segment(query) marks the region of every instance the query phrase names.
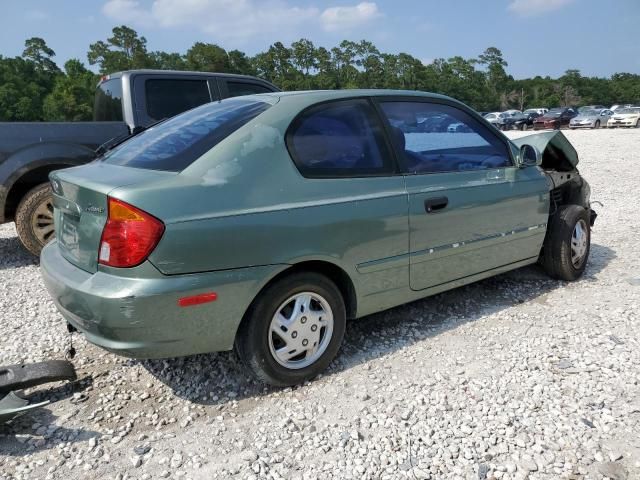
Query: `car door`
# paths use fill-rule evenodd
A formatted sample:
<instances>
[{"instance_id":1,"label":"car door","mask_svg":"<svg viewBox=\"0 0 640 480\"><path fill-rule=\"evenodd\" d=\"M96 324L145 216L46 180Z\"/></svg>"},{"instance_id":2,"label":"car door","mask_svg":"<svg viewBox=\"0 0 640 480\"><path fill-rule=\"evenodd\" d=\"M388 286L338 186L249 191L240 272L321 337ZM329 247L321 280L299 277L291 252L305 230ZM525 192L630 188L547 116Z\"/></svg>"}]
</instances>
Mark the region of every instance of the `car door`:
<instances>
[{"instance_id":1,"label":"car door","mask_svg":"<svg viewBox=\"0 0 640 480\"><path fill-rule=\"evenodd\" d=\"M398 98L378 101L379 111L388 121L387 127L403 173L408 193L409 223L410 285L413 290L425 289L538 256L543 241L549 201L545 176L538 168L519 168L514 165L512 148L504 136L490 127L470 111L454 104ZM451 132L425 132L416 128L416 118L426 118L432 115L445 115L451 123L461 123L466 126Z\"/></svg>"}]
</instances>

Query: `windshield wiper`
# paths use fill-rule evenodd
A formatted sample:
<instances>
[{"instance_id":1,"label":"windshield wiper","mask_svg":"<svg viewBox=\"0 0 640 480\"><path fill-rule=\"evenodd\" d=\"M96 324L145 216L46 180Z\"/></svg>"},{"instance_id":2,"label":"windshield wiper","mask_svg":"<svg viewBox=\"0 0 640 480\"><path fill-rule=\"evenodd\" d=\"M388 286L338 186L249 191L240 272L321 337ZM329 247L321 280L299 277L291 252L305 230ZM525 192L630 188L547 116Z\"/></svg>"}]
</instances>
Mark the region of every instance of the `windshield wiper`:
<instances>
[{"instance_id":1,"label":"windshield wiper","mask_svg":"<svg viewBox=\"0 0 640 480\"><path fill-rule=\"evenodd\" d=\"M145 131L166 121L169 117L164 118L152 123L146 126L139 126L135 127L131 133L129 133L115 137L105 142L95 149L96 157L100 157L106 153L119 145Z\"/></svg>"}]
</instances>

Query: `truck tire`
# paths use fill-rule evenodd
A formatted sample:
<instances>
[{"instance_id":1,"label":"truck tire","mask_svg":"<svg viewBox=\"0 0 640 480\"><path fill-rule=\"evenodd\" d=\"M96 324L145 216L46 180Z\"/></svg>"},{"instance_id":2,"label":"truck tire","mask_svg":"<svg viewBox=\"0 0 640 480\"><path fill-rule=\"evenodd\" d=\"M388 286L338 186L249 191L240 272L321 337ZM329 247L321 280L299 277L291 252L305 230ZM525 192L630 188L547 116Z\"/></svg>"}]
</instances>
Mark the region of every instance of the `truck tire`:
<instances>
[{"instance_id":1,"label":"truck tire","mask_svg":"<svg viewBox=\"0 0 640 480\"><path fill-rule=\"evenodd\" d=\"M39 256L42 249L46 244L54 238L55 234L54 230L53 207L50 184L44 183L33 188L23 197L18 206L15 217L15 222L17 233L22 244L28 251L34 255Z\"/></svg>"},{"instance_id":2,"label":"truck tire","mask_svg":"<svg viewBox=\"0 0 640 480\"><path fill-rule=\"evenodd\" d=\"M569 281L577 280L585 270L590 250L590 223L589 212L584 207L577 205L565 205L558 207L557 211L551 218L544 243L541 261L542 266L548 275L553 278Z\"/></svg>"},{"instance_id":3,"label":"truck tire","mask_svg":"<svg viewBox=\"0 0 640 480\"><path fill-rule=\"evenodd\" d=\"M275 386L290 386L312 379L326 369L337 353L342 342L346 323L346 312L343 297L334 283L325 276L312 272L293 273L269 285L258 297L247 313L236 336L235 351L257 380Z\"/></svg>"}]
</instances>

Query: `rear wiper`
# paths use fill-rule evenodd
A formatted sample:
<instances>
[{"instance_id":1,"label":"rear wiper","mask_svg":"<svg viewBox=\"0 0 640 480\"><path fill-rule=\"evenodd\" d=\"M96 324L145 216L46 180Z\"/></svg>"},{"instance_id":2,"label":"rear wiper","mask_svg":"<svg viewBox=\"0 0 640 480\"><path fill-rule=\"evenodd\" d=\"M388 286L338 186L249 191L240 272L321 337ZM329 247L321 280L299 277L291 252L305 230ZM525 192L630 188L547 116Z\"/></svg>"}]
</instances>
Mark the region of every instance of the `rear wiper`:
<instances>
[{"instance_id":1,"label":"rear wiper","mask_svg":"<svg viewBox=\"0 0 640 480\"><path fill-rule=\"evenodd\" d=\"M162 119L152 123L146 126L138 126L134 128L132 132L122 135L113 138L100 145L95 151L96 157L100 157L117 146L145 131L167 120L168 116Z\"/></svg>"}]
</instances>

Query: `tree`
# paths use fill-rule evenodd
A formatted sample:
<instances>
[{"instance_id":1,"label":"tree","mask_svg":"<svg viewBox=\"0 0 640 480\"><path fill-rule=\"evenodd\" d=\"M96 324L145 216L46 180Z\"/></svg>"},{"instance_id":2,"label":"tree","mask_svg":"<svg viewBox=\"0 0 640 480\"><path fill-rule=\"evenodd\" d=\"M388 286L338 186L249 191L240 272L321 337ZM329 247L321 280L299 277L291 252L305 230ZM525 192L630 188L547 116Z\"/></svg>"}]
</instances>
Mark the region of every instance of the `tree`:
<instances>
[{"instance_id":1,"label":"tree","mask_svg":"<svg viewBox=\"0 0 640 480\"><path fill-rule=\"evenodd\" d=\"M33 37L25 40L25 48L22 55L24 59L33 63L38 71L48 73L59 73L60 70L52 59L55 55L55 53L52 49L48 47L44 39L37 37Z\"/></svg>"},{"instance_id":2,"label":"tree","mask_svg":"<svg viewBox=\"0 0 640 480\"><path fill-rule=\"evenodd\" d=\"M186 64L186 68L190 70L210 72L217 72L224 73L230 71L230 63L226 50L217 45L208 43L196 42L187 52L185 56Z\"/></svg>"},{"instance_id":3,"label":"tree","mask_svg":"<svg viewBox=\"0 0 640 480\"><path fill-rule=\"evenodd\" d=\"M126 70L151 67L153 62L147 51L146 42L146 38L138 36L137 32L129 27L123 25L112 29L113 36L109 38L106 42L99 41L90 45L88 55L87 53L88 60L91 65L99 65L100 73L106 74Z\"/></svg>"},{"instance_id":4,"label":"tree","mask_svg":"<svg viewBox=\"0 0 640 480\"><path fill-rule=\"evenodd\" d=\"M65 74L58 77L51 93L45 98L43 107L45 118L51 121L81 121L92 120L92 105L97 77L90 71L77 59L71 59L64 64Z\"/></svg>"},{"instance_id":5,"label":"tree","mask_svg":"<svg viewBox=\"0 0 640 480\"><path fill-rule=\"evenodd\" d=\"M181 54L175 53L170 53L159 51L149 53L150 64L153 68L165 70L187 70L185 59Z\"/></svg>"},{"instance_id":6,"label":"tree","mask_svg":"<svg viewBox=\"0 0 640 480\"><path fill-rule=\"evenodd\" d=\"M232 50L228 52L229 64L229 72L232 73L247 75L256 75L256 71L250 60L245 53L238 50Z\"/></svg>"}]
</instances>

